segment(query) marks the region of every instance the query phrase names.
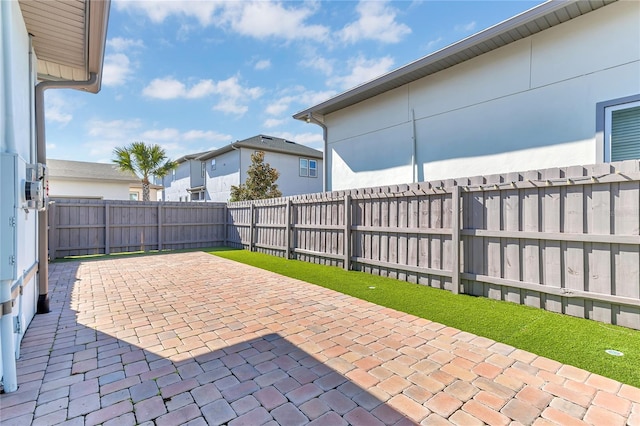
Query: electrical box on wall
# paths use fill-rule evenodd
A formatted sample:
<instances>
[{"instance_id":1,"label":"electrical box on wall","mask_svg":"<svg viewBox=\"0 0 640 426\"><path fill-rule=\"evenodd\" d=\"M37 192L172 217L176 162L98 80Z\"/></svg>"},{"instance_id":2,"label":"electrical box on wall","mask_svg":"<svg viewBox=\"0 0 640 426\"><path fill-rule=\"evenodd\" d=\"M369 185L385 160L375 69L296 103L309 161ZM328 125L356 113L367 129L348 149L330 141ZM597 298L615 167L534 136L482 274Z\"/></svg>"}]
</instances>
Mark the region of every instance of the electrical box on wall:
<instances>
[{"instance_id":1,"label":"electrical box on wall","mask_svg":"<svg viewBox=\"0 0 640 426\"><path fill-rule=\"evenodd\" d=\"M23 190L23 197L24 203L23 208L27 209L34 209L40 211L45 211L47 206L46 193L46 165L39 163L34 164L28 164L26 167L26 177Z\"/></svg>"},{"instance_id":2,"label":"electrical box on wall","mask_svg":"<svg viewBox=\"0 0 640 426\"><path fill-rule=\"evenodd\" d=\"M16 154L4 153L0 153L0 280L17 280L17 215L18 193L18 157Z\"/></svg>"}]
</instances>

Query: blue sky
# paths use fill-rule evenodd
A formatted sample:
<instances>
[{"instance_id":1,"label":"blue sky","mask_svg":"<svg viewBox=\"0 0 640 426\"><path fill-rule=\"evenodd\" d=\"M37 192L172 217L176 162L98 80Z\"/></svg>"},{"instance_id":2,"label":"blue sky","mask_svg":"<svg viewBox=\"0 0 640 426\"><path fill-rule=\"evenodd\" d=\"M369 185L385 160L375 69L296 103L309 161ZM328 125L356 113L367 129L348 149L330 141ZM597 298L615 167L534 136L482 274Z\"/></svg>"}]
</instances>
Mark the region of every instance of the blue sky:
<instances>
[{"instance_id":1,"label":"blue sky","mask_svg":"<svg viewBox=\"0 0 640 426\"><path fill-rule=\"evenodd\" d=\"M130 1L112 0L101 93L95 95L69 90L45 91L47 147L47 158L83 161L111 162L113 149L140 140L161 145L172 160L187 154L213 149L259 134L281 137L322 150L322 132L319 127L294 120L292 114L440 49L535 6L542 1L384 1L380 0L352 1Z\"/></svg>"}]
</instances>

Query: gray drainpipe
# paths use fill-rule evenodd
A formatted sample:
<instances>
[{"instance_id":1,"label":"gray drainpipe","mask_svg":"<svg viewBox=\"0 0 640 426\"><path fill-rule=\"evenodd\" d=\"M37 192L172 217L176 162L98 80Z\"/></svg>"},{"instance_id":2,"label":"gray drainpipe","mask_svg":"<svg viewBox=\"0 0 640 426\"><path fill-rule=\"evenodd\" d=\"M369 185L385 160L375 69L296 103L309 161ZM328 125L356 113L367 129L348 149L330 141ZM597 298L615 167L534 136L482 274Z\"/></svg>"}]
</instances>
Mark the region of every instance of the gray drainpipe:
<instances>
[{"instance_id":1,"label":"gray drainpipe","mask_svg":"<svg viewBox=\"0 0 640 426\"><path fill-rule=\"evenodd\" d=\"M42 81L36 85L35 96L35 118L36 122L37 162L39 163L46 164L46 147L45 124L44 101L44 90L49 89L62 89L66 88L81 89L86 89L98 83L98 78L96 73L90 73L90 80L82 81ZM38 255L39 262L38 273L38 283L39 293L37 305L37 314L50 313L48 289L48 213L46 209L43 211L38 212Z\"/></svg>"},{"instance_id":2,"label":"gray drainpipe","mask_svg":"<svg viewBox=\"0 0 640 426\"><path fill-rule=\"evenodd\" d=\"M323 191L325 192L329 191L328 176L327 170L328 166L327 164L327 160L328 140L327 142L328 135L328 131L326 125L322 122L315 118L311 112L308 112L306 118L306 123L313 123L319 125L323 130Z\"/></svg>"}]
</instances>

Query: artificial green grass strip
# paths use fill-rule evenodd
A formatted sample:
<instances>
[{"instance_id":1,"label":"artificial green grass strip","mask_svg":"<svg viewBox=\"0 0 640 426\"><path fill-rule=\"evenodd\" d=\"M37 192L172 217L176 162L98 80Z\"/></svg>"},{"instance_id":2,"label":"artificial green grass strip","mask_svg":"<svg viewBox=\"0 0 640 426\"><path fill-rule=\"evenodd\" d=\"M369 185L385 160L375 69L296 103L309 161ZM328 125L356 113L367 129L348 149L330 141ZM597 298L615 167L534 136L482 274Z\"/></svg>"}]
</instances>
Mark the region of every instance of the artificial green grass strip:
<instances>
[{"instance_id":1,"label":"artificial green grass strip","mask_svg":"<svg viewBox=\"0 0 640 426\"><path fill-rule=\"evenodd\" d=\"M404 312L500 342L634 386L640 387L640 332L631 329L563 315L512 303L465 295L455 295L447 291L355 271L346 271L340 268L308 263L242 250L216 249L208 253L314 284L400 311ZM622 357L612 356L606 353L607 348L624 352Z\"/></svg>"}]
</instances>

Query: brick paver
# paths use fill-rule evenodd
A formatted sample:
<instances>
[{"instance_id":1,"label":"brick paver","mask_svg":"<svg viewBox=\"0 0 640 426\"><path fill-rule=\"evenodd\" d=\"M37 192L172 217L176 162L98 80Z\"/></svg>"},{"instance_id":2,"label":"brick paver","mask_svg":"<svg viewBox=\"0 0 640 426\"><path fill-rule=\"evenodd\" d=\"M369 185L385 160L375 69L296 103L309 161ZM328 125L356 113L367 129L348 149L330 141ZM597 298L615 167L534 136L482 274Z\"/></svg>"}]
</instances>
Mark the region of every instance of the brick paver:
<instances>
[{"instance_id":1,"label":"brick paver","mask_svg":"<svg viewBox=\"0 0 640 426\"><path fill-rule=\"evenodd\" d=\"M322 425L443 424L467 425L482 424L640 424L640 389L500 343L295 280L198 252L50 264L50 292L52 313L35 317L23 341L18 366L19 388L16 393L0 395L0 423L5 424L203 425L306 424Z\"/></svg>"}]
</instances>

